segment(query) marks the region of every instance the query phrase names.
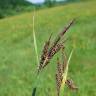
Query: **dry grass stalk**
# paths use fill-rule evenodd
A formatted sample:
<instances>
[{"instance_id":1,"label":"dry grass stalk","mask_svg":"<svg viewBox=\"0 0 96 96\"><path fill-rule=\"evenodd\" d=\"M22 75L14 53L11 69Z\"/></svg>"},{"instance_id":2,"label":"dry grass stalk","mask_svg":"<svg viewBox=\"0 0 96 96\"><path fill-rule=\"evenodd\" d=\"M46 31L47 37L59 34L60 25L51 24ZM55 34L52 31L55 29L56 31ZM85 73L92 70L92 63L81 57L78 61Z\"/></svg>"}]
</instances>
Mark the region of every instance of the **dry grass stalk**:
<instances>
[{"instance_id":1,"label":"dry grass stalk","mask_svg":"<svg viewBox=\"0 0 96 96\"><path fill-rule=\"evenodd\" d=\"M50 40L51 36L49 39L45 44L43 48L43 49L40 61L38 68L38 72L46 66L50 61L55 54L59 51L61 51L59 50L63 47L63 43L59 43L59 42L64 35L74 22L75 20L74 18L69 24L68 26L64 28L64 30L60 33L59 33L57 37L51 46L50 48Z\"/></svg>"}]
</instances>

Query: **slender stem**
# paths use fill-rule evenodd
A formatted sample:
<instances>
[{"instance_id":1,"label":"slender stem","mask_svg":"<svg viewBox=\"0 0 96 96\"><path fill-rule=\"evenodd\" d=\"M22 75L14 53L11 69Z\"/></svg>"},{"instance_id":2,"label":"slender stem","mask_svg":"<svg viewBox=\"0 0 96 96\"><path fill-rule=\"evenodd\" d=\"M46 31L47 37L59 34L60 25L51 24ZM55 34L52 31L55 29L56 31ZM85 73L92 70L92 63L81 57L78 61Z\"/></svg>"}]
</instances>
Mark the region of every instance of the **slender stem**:
<instances>
[{"instance_id":1,"label":"slender stem","mask_svg":"<svg viewBox=\"0 0 96 96\"><path fill-rule=\"evenodd\" d=\"M39 64L38 51L37 43L36 39L35 28L35 7L34 9L33 22L33 35L34 43L35 55L36 53L37 64ZM32 94L32 96L35 96L36 94L37 85L39 78L40 77L36 75L35 79L34 86Z\"/></svg>"},{"instance_id":2,"label":"slender stem","mask_svg":"<svg viewBox=\"0 0 96 96\"><path fill-rule=\"evenodd\" d=\"M37 59L37 64L39 64L39 58L38 58L37 41L36 41L36 35L35 35L35 12L34 12L34 15L33 15L33 39L34 39L34 48L35 48L36 58ZM34 10L35 11L35 10Z\"/></svg>"}]
</instances>

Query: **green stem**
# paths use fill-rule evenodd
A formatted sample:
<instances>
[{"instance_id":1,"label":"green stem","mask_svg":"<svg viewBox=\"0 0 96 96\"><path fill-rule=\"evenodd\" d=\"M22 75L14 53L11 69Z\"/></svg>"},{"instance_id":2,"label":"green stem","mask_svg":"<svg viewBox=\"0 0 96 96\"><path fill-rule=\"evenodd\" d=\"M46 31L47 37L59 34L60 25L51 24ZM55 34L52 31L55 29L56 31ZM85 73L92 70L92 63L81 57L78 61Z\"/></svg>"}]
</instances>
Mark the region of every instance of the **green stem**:
<instances>
[{"instance_id":1,"label":"green stem","mask_svg":"<svg viewBox=\"0 0 96 96\"><path fill-rule=\"evenodd\" d=\"M35 32L35 23L34 25L35 16L33 16L33 33L34 45L36 55L37 63L38 65L39 63L38 52L37 48L37 44Z\"/></svg>"}]
</instances>

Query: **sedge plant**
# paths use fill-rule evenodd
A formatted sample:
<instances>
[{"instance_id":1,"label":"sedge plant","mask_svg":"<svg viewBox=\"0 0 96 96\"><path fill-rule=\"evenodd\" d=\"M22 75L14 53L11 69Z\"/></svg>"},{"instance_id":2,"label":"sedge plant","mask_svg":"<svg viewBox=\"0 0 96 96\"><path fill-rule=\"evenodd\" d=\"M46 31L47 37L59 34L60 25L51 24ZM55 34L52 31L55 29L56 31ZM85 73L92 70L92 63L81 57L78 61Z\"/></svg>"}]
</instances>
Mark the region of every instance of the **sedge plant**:
<instances>
[{"instance_id":1,"label":"sedge plant","mask_svg":"<svg viewBox=\"0 0 96 96\"><path fill-rule=\"evenodd\" d=\"M63 95L64 93L64 88L65 84L71 89L77 89L77 88L74 84L72 80L68 79L67 79L69 64L70 60L72 56L73 50L71 52L68 61L66 57L67 57L65 53L65 50L64 50L66 46L65 45L65 39L62 43L61 40L70 27L74 24L75 19L74 19L65 27L63 31L59 33L53 42L51 42L52 33L49 38L45 43L43 47L41 56L40 57L40 61L38 58L38 53L37 48L38 48L37 46L36 37L34 29L34 15L33 18L33 31L34 45L37 61L38 65L39 63L37 71L38 73L37 78L40 73L40 71L44 69L50 62L55 55L56 54L62 50L62 62L60 62L58 58L57 62L57 66L56 77L56 83L57 87L56 85L57 91L57 96L65 96ZM32 95L33 94L32 96L35 96L36 94L36 88L38 87L34 87L33 91ZM38 80L37 81L38 83Z\"/></svg>"}]
</instances>

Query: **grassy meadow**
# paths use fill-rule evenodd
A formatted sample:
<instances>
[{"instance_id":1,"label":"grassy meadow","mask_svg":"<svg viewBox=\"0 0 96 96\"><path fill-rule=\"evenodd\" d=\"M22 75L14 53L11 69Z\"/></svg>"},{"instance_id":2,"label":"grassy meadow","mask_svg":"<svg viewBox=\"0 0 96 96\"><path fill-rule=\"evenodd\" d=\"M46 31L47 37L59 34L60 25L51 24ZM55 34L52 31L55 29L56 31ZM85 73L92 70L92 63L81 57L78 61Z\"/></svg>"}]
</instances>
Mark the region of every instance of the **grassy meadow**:
<instances>
[{"instance_id":1,"label":"grassy meadow","mask_svg":"<svg viewBox=\"0 0 96 96\"><path fill-rule=\"evenodd\" d=\"M38 49L38 53L40 57L40 55L42 48L45 42L49 37L51 33L53 33L52 37L52 41L59 31L60 31L70 22L73 18L77 18L75 23L66 34L65 37L70 39L66 42L66 48L67 54L68 56L73 47L74 48L74 52L70 62L69 71L68 77L71 77L79 88L77 92L69 90L66 86L65 89L65 96L96 96L96 2L95 0L82 2L77 3L73 3L61 6L36 11L35 16L35 29L37 41ZM36 96L56 96L55 72L56 66L56 61L58 56L60 56L59 54L54 57L54 58L46 68L40 73L39 82L36 83L36 79L35 72L37 65L35 53L34 49L33 40L32 29L33 31L32 24L32 18L33 14L31 11L30 13L26 13L21 15L11 17L0 20L0 96L31 96L34 85L37 84L38 87Z\"/></svg>"}]
</instances>

